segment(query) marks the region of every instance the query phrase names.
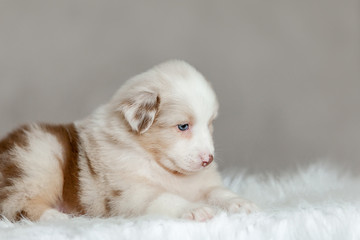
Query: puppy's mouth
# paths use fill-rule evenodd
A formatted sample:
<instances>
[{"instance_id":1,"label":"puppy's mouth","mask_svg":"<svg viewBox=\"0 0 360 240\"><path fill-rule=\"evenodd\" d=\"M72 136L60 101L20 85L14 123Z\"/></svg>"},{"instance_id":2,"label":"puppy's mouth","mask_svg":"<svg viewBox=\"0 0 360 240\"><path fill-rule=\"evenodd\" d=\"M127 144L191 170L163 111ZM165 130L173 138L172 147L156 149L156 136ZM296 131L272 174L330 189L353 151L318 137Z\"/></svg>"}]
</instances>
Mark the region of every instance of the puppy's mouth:
<instances>
[{"instance_id":1,"label":"puppy's mouth","mask_svg":"<svg viewBox=\"0 0 360 240\"><path fill-rule=\"evenodd\" d=\"M169 172L178 175L191 175L196 173L206 168L212 161L204 162L198 161L199 162L189 164L187 167L182 167L178 165L176 160L169 157L167 159L170 164L166 164L160 160L156 162L163 168Z\"/></svg>"}]
</instances>

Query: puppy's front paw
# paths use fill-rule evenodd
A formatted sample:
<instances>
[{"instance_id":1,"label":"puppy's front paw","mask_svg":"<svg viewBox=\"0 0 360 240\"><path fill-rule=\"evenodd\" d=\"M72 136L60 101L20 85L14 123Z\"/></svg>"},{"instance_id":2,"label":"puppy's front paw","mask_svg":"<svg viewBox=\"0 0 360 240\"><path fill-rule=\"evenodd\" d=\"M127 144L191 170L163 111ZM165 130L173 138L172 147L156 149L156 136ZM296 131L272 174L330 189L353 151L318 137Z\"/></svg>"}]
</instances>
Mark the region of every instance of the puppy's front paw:
<instances>
[{"instance_id":1,"label":"puppy's front paw","mask_svg":"<svg viewBox=\"0 0 360 240\"><path fill-rule=\"evenodd\" d=\"M228 201L226 205L226 210L231 213L246 213L248 214L259 211L259 208L253 203L247 200L240 198L235 198L228 200Z\"/></svg>"},{"instance_id":2,"label":"puppy's front paw","mask_svg":"<svg viewBox=\"0 0 360 240\"><path fill-rule=\"evenodd\" d=\"M182 218L188 219L191 220L199 221L201 222L209 220L213 218L216 212L211 206L204 205L200 205L200 206L193 207L187 210L182 216Z\"/></svg>"}]
</instances>

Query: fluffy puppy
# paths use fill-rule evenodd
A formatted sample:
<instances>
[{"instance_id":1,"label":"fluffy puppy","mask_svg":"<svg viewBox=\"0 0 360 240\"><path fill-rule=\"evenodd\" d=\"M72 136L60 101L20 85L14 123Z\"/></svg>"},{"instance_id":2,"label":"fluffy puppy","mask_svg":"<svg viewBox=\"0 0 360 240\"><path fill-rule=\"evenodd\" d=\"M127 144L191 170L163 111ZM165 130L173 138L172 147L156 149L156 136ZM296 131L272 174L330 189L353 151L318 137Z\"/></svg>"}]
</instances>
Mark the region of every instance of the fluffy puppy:
<instances>
[{"instance_id":1,"label":"fluffy puppy","mask_svg":"<svg viewBox=\"0 0 360 240\"><path fill-rule=\"evenodd\" d=\"M29 124L14 131L0 142L0 214L13 221L23 217L33 220L59 218L66 218L70 215L81 215L107 217L116 216L132 217L149 214L191 219L201 221L212 218L219 208L231 212L250 212L256 210L256 206L223 187L214 159L213 133L213 120L217 117L218 104L215 94L208 81L190 65L182 61L169 61L153 68L127 81L110 102L102 106L86 119L65 125Z\"/></svg>"}]
</instances>

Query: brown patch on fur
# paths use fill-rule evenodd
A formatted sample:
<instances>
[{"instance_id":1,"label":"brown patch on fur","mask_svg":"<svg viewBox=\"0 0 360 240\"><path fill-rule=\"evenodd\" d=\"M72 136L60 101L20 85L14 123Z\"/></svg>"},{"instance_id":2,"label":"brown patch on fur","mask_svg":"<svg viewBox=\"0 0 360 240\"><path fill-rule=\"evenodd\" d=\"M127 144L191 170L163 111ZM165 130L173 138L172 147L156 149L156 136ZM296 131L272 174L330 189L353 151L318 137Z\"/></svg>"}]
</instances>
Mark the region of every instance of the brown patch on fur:
<instances>
[{"instance_id":1,"label":"brown patch on fur","mask_svg":"<svg viewBox=\"0 0 360 240\"><path fill-rule=\"evenodd\" d=\"M146 112L141 111L137 111L134 117L136 121L137 120L141 120L144 116L146 113Z\"/></svg>"},{"instance_id":2,"label":"brown patch on fur","mask_svg":"<svg viewBox=\"0 0 360 240\"><path fill-rule=\"evenodd\" d=\"M114 197L118 197L121 196L123 191L121 190L113 190L112 193L113 198Z\"/></svg>"},{"instance_id":3,"label":"brown patch on fur","mask_svg":"<svg viewBox=\"0 0 360 240\"><path fill-rule=\"evenodd\" d=\"M14 162L11 162L10 159L5 160L0 157L0 170L3 176L3 183L2 181L0 187L8 187L13 185L13 181L16 179L20 178L23 174L23 170L17 166L18 165ZM8 157L11 157L9 154ZM1 195L0 198L1 200Z\"/></svg>"},{"instance_id":4,"label":"brown patch on fur","mask_svg":"<svg viewBox=\"0 0 360 240\"><path fill-rule=\"evenodd\" d=\"M110 216L111 211L111 207L110 200L109 198L105 198L104 201L105 214L106 216Z\"/></svg>"},{"instance_id":5,"label":"brown patch on fur","mask_svg":"<svg viewBox=\"0 0 360 240\"><path fill-rule=\"evenodd\" d=\"M11 150L15 145L20 146L18 147L25 148L27 145L28 147L28 141L26 135L26 131L29 131L29 126L25 125L24 125L7 135L4 139L0 141L0 153Z\"/></svg>"},{"instance_id":6,"label":"brown patch on fur","mask_svg":"<svg viewBox=\"0 0 360 240\"><path fill-rule=\"evenodd\" d=\"M148 114L151 112L155 112L155 117L157 113L160 105L160 97L154 93L143 91L145 92L140 92L135 96L131 98L123 100L120 104L119 110L122 114L126 124L132 132L140 133L151 125L153 121L153 117ZM132 119L125 119L124 117L125 111L129 111L129 109L133 109L135 113ZM128 121L132 121L135 120L139 122L137 128L135 129L132 128Z\"/></svg>"},{"instance_id":7,"label":"brown patch on fur","mask_svg":"<svg viewBox=\"0 0 360 240\"><path fill-rule=\"evenodd\" d=\"M147 115L145 115L142 120L139 124L138 128L140 133L141 131L149 126L150 123L151 125L152 119L153 118Z\"/></svg>"},{"instance_id":8,"label":"brown patch on fur","mask_svg":"<svg viewBox=\"0 0 360 240\"><path fill-rule=\"evenodd\" d=\"M26 211L22 210L18 212L17 212L15 217L14 219L15 221L19 221L23 219L29 219L28 213Z\"/></svg>"},{"instance_id":9,"label":"brown patch on fur","mask_svg":"<svg viewBox=\"0 0 360 240\"><path fill-rule=\"evenodd\" d=\"M95 171L92 165L91 161L86 152L85 153L85 157L87 164L89 170L91 175L95 178L99 177L98 176L97 172Z\"/></svg>"},{"instance_id":10,"label":"brown patch on fur","mask_svg":"<svg viewBox=\"0 0 360 240\"><path fill-rule=\"evenodd\" d=\"M123 101L119 104L127 107L132 107L135 103L136 102L132 99L127 99Z\"/></svg>"},{"instance_id":11,"label":"brown patch on fur","mask_svg":"<svg viewBox=\"0 0 360 240\"><path fill-rule=\"evenodd\" d=\"M5 189L4 190L1 186L2 189L0 189L0 203L5 200L9 197L9 191Z\"/></svg>"},{"instance_id":12,"label":"brown patch on fur","mask_svg":"<svg viewBox=\"0 0 360 240\"><path fill-rule=\"evenodd\" d=\"M14 184L14 180L18 179L23 175L23 171L17 164L13 159L14 155L13 155L12 151L15 147L24 148L28 147L28 140L26 135L26 131L29 131L29 126L23 126L7 135L5 138L0 141L0 172L2 176L0 183L0 202L1 202L8 198L8 197L11 192L12 191L8 189Z\"/></svg>"},{"instance_id":13,"label":"brown patch on fur","mask_svg":"<svg viewBox=\"0 0 360 240\"><path fill-rule=\"evenodd\" d=\"M160 103L160 98L158 95L156 98L156 101L152 102L147 102L139 106L139 107L136 114L135 115L135 119L137 120L141 120L138 127L138 131L141 132L142 130L147 128L153 121L156 116L156 113L154 117L149 116L148 112L158 112L159 107Z\"/></svg>"},{"instance_id":14,"label":"brown patch on fur","mask_svg":"<svg viewBox=\"0 0 360 240\"><path fill-rule=\"evenodd\" d=\"M156 98L156 101L152 102L147 102L139 106L139 111L147 112L152 111L156 111L158 108L160 104L160 98L158 95Z\"/></svg>"},{"instance_id":15,"label":"brown patch on fur","mask_svg":"<svg viewBox=\"0 0 360 240\"><path fill-rule=\"evenodd\" d=\"M67 212L75 214L84 214L85 212L80 200L79 194L80 196L79 167L79 147L80 143L79 136L74 124L69 124L67 125L41 125L42 128L57 137L58 141L60 142L64 149L63 155L64 157L64 163L63 168L64 178L62 194L62 198L64 206Z\"/></svg>"}]
</instances>

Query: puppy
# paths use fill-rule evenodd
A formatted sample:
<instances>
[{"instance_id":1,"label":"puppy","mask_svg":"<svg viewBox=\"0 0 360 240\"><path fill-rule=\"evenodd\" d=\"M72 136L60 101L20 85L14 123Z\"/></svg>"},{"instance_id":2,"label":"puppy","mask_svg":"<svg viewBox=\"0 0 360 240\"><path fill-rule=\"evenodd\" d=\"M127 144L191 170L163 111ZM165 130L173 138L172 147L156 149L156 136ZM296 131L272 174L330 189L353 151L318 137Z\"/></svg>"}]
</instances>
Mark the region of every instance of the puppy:
<instances>
[{"instance_id":1,"label":"puppy","mask_svg":"<svg viewBox=\"0 0 360 240\"><path fill-rule=\"evenodd\" d=\"M204 221L213 217L218 208L230 212L251 212L257 209L255 205L223 187L214 159L214 149L212 136L214 120L218 111L218 103L214 92L208 81L190 65L182 61L169 61L153 68L127 81L123 87L119 89L110 102L102 106L86 119L65 125L29 124L14 131L0 142L0 214L13 222L24 216L33 221L81 215L104 217L116 216L133 217L149 214Z\"/></svg>"}]
</instances>

